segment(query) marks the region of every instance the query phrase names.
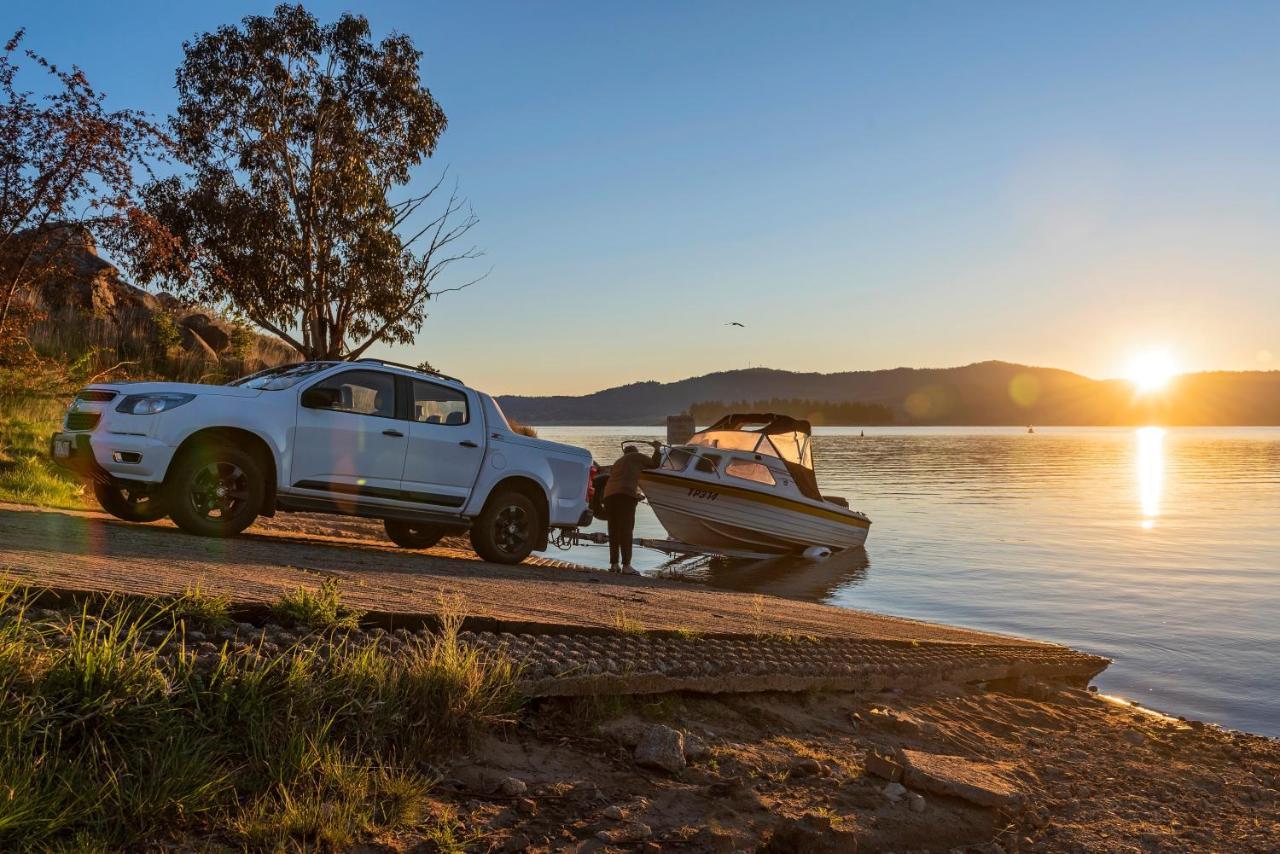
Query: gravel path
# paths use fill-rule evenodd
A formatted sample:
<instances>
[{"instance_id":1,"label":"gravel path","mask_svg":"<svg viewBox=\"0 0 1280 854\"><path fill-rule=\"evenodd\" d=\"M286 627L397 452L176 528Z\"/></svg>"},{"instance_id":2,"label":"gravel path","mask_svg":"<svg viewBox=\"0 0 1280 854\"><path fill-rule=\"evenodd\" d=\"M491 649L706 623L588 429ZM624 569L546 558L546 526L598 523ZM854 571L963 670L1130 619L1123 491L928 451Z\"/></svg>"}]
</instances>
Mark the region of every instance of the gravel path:
<instances>
[{"instance_id":1,"label":"gravel path","mask_svg":"<svg viewBox=\"0 0 1280 854\"><path fill-rule=\"evenodd\" d=\"M385 614L429 614L438 611L442 597L451 597L470 618L469 627L511 632L566 633L613 631L622 621L633 630L745 636L778 635L1059 649L1034 641L798 601L715 590L680 582L613 576L554 560L508 568L479 561L470 552L454 549L413 552L354 535L327 538L308 530L293 534L278 529L224 541L185 536L168 524L134 525L89 512L43 510L0 503L0 570L30 584L74 591L106 591L161 595L178 593L196 583L245 603L272 602L287 590L336 577L345 600L355 607Z\"/></svg>"}]
</instances>

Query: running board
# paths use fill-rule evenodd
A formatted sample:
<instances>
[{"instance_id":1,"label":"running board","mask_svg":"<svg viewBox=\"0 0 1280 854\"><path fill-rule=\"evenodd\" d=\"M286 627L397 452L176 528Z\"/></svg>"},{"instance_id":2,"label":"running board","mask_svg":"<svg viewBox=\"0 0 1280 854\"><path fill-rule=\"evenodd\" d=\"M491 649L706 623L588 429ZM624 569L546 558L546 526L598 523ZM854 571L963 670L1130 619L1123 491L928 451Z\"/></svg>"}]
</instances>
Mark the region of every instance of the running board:
<instances>
[{"instance_id":1,"label":"running board","mask_svg":"<svg viewBox=\"0 0 1280 854\"><path fill-rule=\"evenodd\" d=\"M285 512L309 512L434 524L461 531L469 529L469 521L453 515L402 508L396 508L357 502L340 502L316 497L291 495L278 495L275 509Z\"/></svg>"}]
</instances>

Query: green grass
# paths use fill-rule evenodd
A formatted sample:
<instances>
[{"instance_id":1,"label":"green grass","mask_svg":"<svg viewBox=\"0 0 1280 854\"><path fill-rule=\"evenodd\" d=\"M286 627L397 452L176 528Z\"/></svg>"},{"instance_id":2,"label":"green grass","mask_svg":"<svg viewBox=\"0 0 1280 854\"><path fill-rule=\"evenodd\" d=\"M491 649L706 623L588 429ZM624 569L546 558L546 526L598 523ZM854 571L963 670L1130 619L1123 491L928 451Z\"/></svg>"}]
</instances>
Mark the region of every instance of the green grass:
<instances>
[{"instance_id":1,"label":"green grass","mask_svg":"<svg viewBox=\"0 0 1280 854\"><path fill-rule=\"evenodd\" d=\"M439 635L394 654L338 636L267 656L259 646L239 651L228 648L200 659L174 645L186 619L174 603L104 600L49 621L32 620L24 593L10 586L0 590L0 850L137 850L177 840L251 850L336 850L383 832L410 831L428 835L459 830L427 815L426 796L433 784L432 765L467 742L479 729L512 719L520 704L514 686L519 671L508 659L476 652L458 642L458 621L448 621ZM166 641L160 648L147 642L158 630Z\"/></svg>"},{"instance_id":2,"label":"green grass","mask_svg":"<svg viewBox=\"0 0 1280 854\"><path fill-rule=\"evenodd\" d=\"M315 630L354 629L359 626L359 621L363 613L343 605L336 579L326 579L319 588L308 588L300 586L293 591L282 596L271 608L278 617L299 627Z\"/></svg>"},{"instance_id":3,"label":"green grass","mask_svg":"<svg viewBox=\"0 0 1280 854\"><path fill-rule=\"evenodd\" d=\"M174 599L171 606L175 616L203 630L215 630L229 626L233 621L230 615L231 600L229 596L207 592L198 584L187 588L184 593Z\"/></svg>"},{"instance_id":4,"label":"green grass","mask_svg":"<svg viewBox=\"0 0 1280 854\"><path fill-rule=\"evenodd\" d=\"M66 403L65 399L27 396L23 397L0 396L0 500L54 507L81 508L85 506L84 487L76 477L55 465L49 457L48 446L50 435L59 427Z\"/></svg>"}]
</instances>

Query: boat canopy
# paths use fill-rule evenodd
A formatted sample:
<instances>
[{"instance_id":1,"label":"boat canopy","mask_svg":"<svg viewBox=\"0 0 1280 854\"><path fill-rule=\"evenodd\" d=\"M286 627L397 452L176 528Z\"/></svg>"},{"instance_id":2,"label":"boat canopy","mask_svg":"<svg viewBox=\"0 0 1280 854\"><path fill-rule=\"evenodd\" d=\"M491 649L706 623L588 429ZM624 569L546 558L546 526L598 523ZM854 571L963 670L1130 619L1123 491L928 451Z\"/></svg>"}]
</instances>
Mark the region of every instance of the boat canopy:
<instances>
[{"instance_id":1,"label":"boat canopy","mask_svg":"<svg viewBox=\"0 0 1280 854\"><path fill-rule=\"evenodd\" d=\"M709 427L690 438L688 445L751 452L781 459L792 474L804 495L821 501L814 474L811 447L811 426L808 421L771 413L763 414L732 414L724 416Z\"/></svg>"}]
</instances>

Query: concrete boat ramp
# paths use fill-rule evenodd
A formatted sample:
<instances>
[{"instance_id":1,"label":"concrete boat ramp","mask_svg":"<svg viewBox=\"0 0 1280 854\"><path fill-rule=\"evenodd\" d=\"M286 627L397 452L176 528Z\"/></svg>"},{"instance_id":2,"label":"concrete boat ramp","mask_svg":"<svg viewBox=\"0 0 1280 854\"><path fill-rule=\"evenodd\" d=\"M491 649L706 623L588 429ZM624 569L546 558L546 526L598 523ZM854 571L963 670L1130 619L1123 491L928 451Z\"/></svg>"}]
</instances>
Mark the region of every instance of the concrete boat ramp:
<instances>
[{"instance_id":1,"label":"concrete boat ramp","mask_svg":"<svg viewBox=\"0 0 1280 854\"><path fill-rule=\"evenodd\" d=\"M434 623L444 608L463 615L466 642L490 649L503 649L525 663L525 688L532 696L675 691L874 690L1027 677L1082 685L1108 665L1107 659L1036 641L757 594L723 591L668 580L619 577L551 559L510 568L478 561L468 550L444 548L412 553L375 538L368 527L326 536L322 522L285 517L271 528L228 541L189 537L166 524L134 525L85 511L51 511L0 503L0 574L60 596L94 593L157 596L178 594L193 586L230 596L241 610L262 612L284 592L335 578L348 605L366 611L370 624L411 629Z\"/></svg>"}]
</instances>

